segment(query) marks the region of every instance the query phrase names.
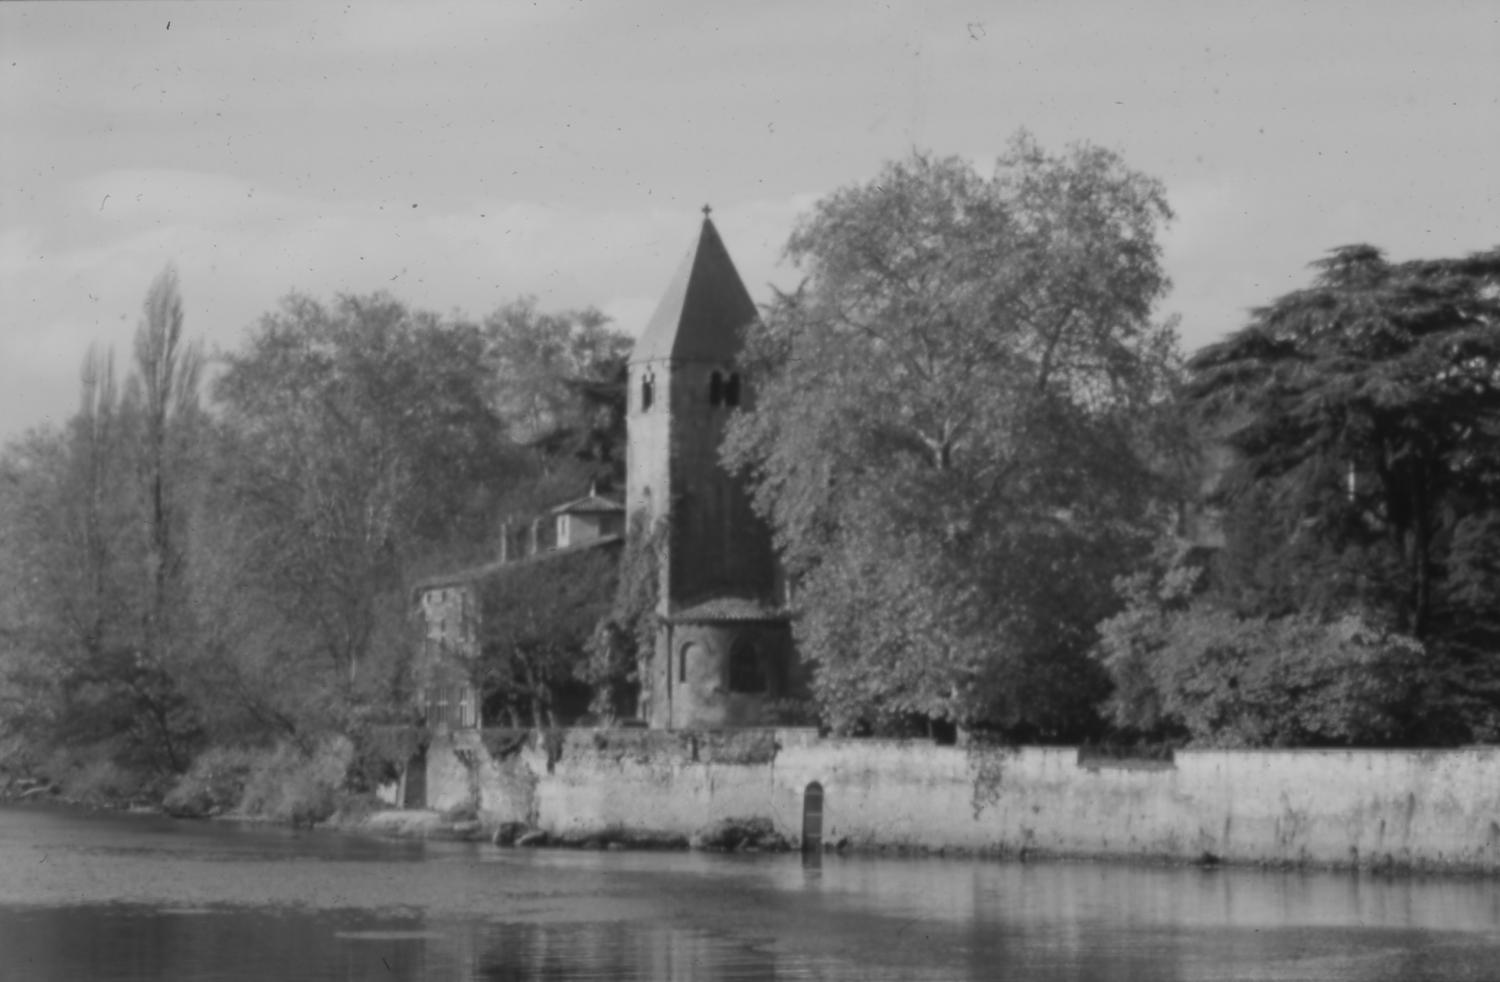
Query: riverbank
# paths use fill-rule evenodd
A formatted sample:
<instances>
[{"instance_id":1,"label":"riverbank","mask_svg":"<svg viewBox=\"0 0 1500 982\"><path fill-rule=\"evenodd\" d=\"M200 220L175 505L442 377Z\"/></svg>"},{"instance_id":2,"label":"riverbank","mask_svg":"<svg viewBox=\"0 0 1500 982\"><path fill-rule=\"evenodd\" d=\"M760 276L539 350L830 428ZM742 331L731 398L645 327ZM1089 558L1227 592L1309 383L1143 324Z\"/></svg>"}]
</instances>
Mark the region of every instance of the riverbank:
<instances>
[{"instance_id":1,"label":"riverbank","mask_svg":"<svg viewBox=\"0 0 1500 982\"><path fill-rule=\"evenodd\" d=\"M809 805L817 797L819 849L878 855L925 855L1475 874L1500 874L1500 749L1434 751L1180 751L1170 760L1089 759L1073 749L935 745L929 742L827 739L810 730L660 731L578 729L541 732L458 731L434 733L381 800L350 776L361 773L348 740L333 738L307 752L284 747L206 753L162 798L69 796L60 784L33 776L0 781L12 799L69 801L88 808L136 806L148 800L171 816L265 821L382 836L483 841L505 846L598 849L795 849L801 847ZM395 808L397 800L426 808Z\"/></svg>"},{"instance_id":2,"label":"riverbank","mask_svg":"<svg viewBox=\"0 0 1500 982\"><path fill-rule=\"evenodd\" d=\"M487 822L465 811L455 814L422 809L385 809L358 816L337 815L320 826L338 831L387 837L458 841L487 842L503 848L545 848L624 851L675 851L696 850L726 852L787 852L794 845L763 819L725 819L690 834L667 830L613 826L592 829L577 828L558 834L520 822Z\"/></svg>"}]
</instances>

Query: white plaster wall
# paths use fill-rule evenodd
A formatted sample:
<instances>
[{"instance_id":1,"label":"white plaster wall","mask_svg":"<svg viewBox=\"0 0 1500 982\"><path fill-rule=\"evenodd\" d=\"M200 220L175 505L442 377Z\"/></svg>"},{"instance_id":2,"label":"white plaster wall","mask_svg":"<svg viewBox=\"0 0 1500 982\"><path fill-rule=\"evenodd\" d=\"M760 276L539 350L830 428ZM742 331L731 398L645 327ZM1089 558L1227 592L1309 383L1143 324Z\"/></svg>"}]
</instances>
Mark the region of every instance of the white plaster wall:
<instances>
[{"instance_id":1,"label":"white plaster wall","mask_svg":"<svg viewBox=\"0 0 1500 982\"><path fill-rule=\"evenodd\" d=\"M854 844L1042 851L1086 855L1155 856L1191 859L1210 853L1227 860L1366 865L1387 862L1500 870L1500 751L1492 748L1435 752L1333 751L1197 751L1180 753L1173 768L1081 767L1073 750L1036 748L977 752L913 743L828 741L784 749L776 760L778 810L785 812L810 780L824 784L825 839L847 838Z\"/></svg>"},{"instance_id":2,"label":"white plaster wall","mask_svg":"<svg viewBox=\"0 0 1500 982\"><path fill-rule=\"evenodd\" d=\"M690 834L721 818L768 816L789 839L800 835L803 791L814 780L824 787L824 841L864 847L914 847L1119 857L1196 859L1208 853L1229 861L1367 865L1393 864L1500 871L1500 748L1428 752L1342 751L1193 751L1178 753L1175 765L1081 767L1075 750L1065 748L975 749L940 747L924 742L819 739L808 731L778 730L773 762L722 764L687 741L624 750L584 730L570 733L550 772L542 740L497 763L480 750L477 777L481 811L491 819L526 821L554 833L617 826ZM448 745L438 740L428 752L429 806L449 808L473 796L474 778Z\"/></svg>"},{"instance_id":3,"label":"white plaster wall","mask_svg":"<svg viewBox=\"0 0 1500 982\"><path fill-rule=\"evenodd\" d=\"M455 741L466 739L466 734L434 739L428 749L426 756L426 806L439 812L474 804L469 769L456 752L464 746L455 746ZM477 747L477 738L472 741Z\"/></svg>"}]
</instances>

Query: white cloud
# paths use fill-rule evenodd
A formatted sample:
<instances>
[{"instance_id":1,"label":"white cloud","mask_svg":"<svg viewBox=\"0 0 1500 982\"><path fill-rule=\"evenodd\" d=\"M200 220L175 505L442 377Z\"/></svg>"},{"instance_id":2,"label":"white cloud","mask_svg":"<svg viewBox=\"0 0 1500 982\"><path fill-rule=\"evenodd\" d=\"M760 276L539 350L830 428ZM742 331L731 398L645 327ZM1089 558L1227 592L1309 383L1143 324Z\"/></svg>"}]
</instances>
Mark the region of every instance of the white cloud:
<instances>
[{"instance_id":1,"label":"white cloud","mask_svg":"<svg viewBox=\"0 0 1500 982\"><path fill-rule=\"evenodd\" d=\"M68 193L69 213L117 225L141 222L208 225L226 222L251 222L304 207L297 199L265 190L242 180L223 175L171 169L124 169L91 176L72 185Z\"/></svg>"},{"instance_id":2,"label":"white cloud","mask_svg":"<svg viewBox=\"0 0 1500 982\"><path fill-rule=\"evenodd\" d=\"M321 20L334 47L370 54L407 51L441 51L451 56L452 51L494 46L508 36L549 23L580 16L584 10L578 2L458 4L450 3L363 3L343 6L338 14Z\"/></svg>"},{"instance_id":3,"label":"white cloud","mask_svg":"<svg viewBox=\"0 0 1500 982\"><path fill-rule=\"evenodd\" d=\"M179 268L189 332L215 346L234 347L245 329L292 289L318 296L386 290L413 306L479 317L522 294L534 294L545 308L598 306L627 332L638 333L697 232L698 215L692 209L594 210L568 205L494 199L454 203L442 208L364 199L304 196L222 175L172 170L122 170L91 176L69 187L62 198L68 223L49 246L37 230L10 228L0 238L0 350L6 358L0 373L0 424L14 430L29 417L66 414L73 404L77 363L91 342L127 353L150 280L170 261ZM795 217L815 196L798 194L787 199L726 202L713 215L755 299L768 299L770 283L787 286L790 274L776 262ZM20 376L46 384L27 387Z\"/></svg>"}]
</instances>

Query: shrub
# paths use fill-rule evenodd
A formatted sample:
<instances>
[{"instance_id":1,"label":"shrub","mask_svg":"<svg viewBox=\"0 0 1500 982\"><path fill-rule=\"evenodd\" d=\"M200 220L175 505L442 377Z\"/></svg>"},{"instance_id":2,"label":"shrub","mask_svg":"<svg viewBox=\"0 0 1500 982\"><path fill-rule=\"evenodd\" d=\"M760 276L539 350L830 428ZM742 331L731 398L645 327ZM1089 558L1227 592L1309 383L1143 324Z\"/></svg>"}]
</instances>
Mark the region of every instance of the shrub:
<instances>
[{"instance_id":1,"label":"shrub","mask_svg":"<svg viewBox=\"0 0 1500 982\"><path fill-rule=\"evenodd\" d=\"M151 799L159 792L162 779L157 773L121 763L110 741L100 744L59 749L49 756L44 771L65 799L88 805L102 807L118 806Z\"/></svg>"},{"instance_id":2,"label":"shrub","mask_svg":"<svg viewBox=\"0 0 1500 982\"><path fill-rule=\"evenodd\" d=\"M309 754L289 744L283 744L260 757L248 776L239 809L242 814L261 816L298 825L309 825L326 820L338 809L354 751L352 741L342 736L325 737Z\"/></svg>"},{"instance_id":3,"label":"shrub","mask_svg":"<svg viewBox=\"0 0 1500 982\"><path fill-rule=\"evenodd\" d=\"M1222 746L1387 745L1419 740L1430 727L1421 710L1436 680L1424 648L1410 637L1374 628L1357 614L1327 622L1302 613L1278 618L1244 617L1197 602L1186 609L1160 612L1147 618L1131 611L1105 626L1105 659L1118 687L1108 707L1117 725L1134 732L1161 732L1182 727L1196 743Z\"/></svg>"},{"instance_id":4,"label":"shrub","mask_svg":"<svg viewBox=\"0 0 1500 982\"><path fill-rule=\"evenodd\" d=\"M182 776L164 798L163 807L168 814L180 817L206 817L230 811L241 802L248 777L264 753L237 747L211 747L195 758L187 773Z\"/></svg>"},{"instance_id":5,"label":"shrub","mask_svg":"<svg viewBox=\"0 0 1500 982\"><path fill-rule=\"evenodd\" d=\"M428 732L422 727L411 725L372 725L361 726L353 733L354 753L347 778L349 789L360 792L372 792L381 785L397 781L410 760L425 751Z\"/></svg>"}]
</instances>

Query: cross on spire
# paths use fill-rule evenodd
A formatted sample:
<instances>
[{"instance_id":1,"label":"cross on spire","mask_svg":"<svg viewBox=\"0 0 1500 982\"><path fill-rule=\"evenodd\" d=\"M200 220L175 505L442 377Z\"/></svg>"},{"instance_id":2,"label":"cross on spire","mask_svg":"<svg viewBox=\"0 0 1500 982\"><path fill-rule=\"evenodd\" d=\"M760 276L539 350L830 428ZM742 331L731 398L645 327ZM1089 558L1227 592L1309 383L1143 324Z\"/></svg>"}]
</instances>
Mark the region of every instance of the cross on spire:
<instances>
[{"instance_id":1,"label":"cross on spire","mask_svg":"<svg viewBox=\"0 0 1500 982\"><path fill-rule=\"evenodd\" d=\"M703 216L704 214L705 220L709 218L712 210L711 205L705 204L702 208Z\"/></svg>"}]
</instances>

